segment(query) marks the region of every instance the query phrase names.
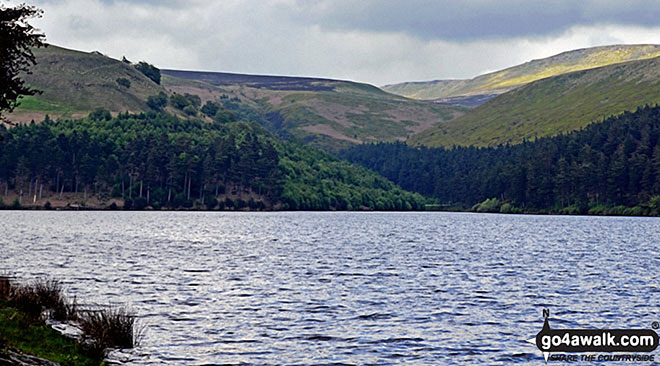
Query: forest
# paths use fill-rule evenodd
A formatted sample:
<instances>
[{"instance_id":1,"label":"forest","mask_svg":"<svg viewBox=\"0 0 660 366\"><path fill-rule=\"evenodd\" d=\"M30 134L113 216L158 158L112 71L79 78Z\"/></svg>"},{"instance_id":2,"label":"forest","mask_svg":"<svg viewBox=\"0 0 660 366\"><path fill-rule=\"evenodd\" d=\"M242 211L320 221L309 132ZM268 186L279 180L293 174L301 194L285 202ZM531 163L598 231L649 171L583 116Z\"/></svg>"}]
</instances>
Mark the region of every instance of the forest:
<instances>
[{"instance_id":1,"label":"forest","mask_svg":"<svg viewBox=\"0 0 660 366\"><path fill-rule=\"evenodd\" d=\"M118 199L126 209L160 209L164 208L231 209L353 210L364 209L403 210L422 209L424 202L423 196L403 191L385 178L367 170L308 147L280 140L255 123L207 121L194 118L183 119L163 112L151 112L135 114L122 113L113 118L108 111L99 110L80 120L52 120L48 117L42 122L0 129L3 139L0 143L0 205L17 208L26 202L1 202L11 190L29 197L41 196L44 190L57 197L67 193L83 194L78 202L84 207L89 197L96 197L100 203Z\"/></svg>"},{"instance_id":2,"label":"forest","mask_svg":"<svg viewBox=\"0 0 660 366\"><path fill-rule=\"evenodd\" d=\"M633 112L626 112L572 133L526 141L520 144L485 148L468 147L438 148L415 148L402 143L383 143L359 145L344 151L342 157L376 171L405 189L436 198L439 207L472 208L479 211L581 213L604 214L657 214L660 207L660 106L645 106Z\"/></svg>"}]
</instances>

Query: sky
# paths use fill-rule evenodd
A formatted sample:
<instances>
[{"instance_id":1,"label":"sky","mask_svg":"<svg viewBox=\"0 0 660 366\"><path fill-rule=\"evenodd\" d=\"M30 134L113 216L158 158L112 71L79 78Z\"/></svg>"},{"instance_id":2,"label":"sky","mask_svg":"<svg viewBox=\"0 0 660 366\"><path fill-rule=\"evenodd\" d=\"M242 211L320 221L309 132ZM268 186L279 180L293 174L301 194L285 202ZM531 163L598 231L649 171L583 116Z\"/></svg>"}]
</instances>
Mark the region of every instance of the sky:
<instances>
[{"instance_id":1,"label":"sky","mask_svg":"<svg viewBox=\"0 0 660 366\"><path fill-rule=\"evenodd\" d=\"M350 80L379 85L408 81L468 78L573 49L612 44L660 43L660 1L654 0L393 0L136 0L24 0L44 10L43 18L31 21L46 34L48 43L84 51L97 51L120 60L123 56L134 62L145 60L160 68L276 75L307 76ZM4 0L10 6L20 2Z\"/></svg>"}]
</instances>

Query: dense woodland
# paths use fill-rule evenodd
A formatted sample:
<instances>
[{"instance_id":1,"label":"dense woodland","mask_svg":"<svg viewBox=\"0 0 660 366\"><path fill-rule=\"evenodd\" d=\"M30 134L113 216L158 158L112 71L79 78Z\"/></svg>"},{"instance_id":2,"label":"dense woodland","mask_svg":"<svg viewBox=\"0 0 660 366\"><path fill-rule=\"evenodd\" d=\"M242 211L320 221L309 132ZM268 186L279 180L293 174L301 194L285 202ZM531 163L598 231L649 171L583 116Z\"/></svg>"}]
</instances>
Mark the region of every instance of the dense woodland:
<instances>
[{"instance_id":1,"label":"dense woodland","mask_svg":"<svg viewBox=\"0 0 660 366\"><path fill-rule=\"evenodd\" d=\"M344 152L342 156L382 174L405 189L435 197L441 205L468 208L476 204L475 209L513 211L517 210L577 213L619 213L634 214L657 213L660 203L660 106L639 108L635 113L629 112L589 126L583 130L564 135L528 141L518 145L493 148L455 147L451 149L414 148L402 143L384 143L356 146Z\"/></svg>"},{"instance_id":2,"label":"dense woodland","mask_svg":"<svg viewBox=\"0 0 660 366\"><path fill-rule=\"evenodd\" d=\"M121 114L113 118L105 111L97 111L82 120L49 120L0 130L4 139L0 144L0 199L10 191L32 194L43 189L61 195L67 192L83 193L85 198L94 196L106 201L111 198L121 199L125 208L282 209L381 209L385 210L422 209L425 203L422 195L405 192L383 177L314 149L280 140L256 124L216 120L212 124L195 118L184 119L164 113ZM660 107L646 107L592 125L579 132L494 148L456 147L449 149L412 148L402 143L385 143L356 146L342 153L343 157L377 172L405 189L435 198L440 205L484 211L541 211L575 213L657 214L660 206Z\"/></svg>"},{"instance_id":3,"label":"dense woodland","mask_svg":"<svg viewBox=\"0 0 660 366\"><path fill-rule=\"evenodd\" d=\"M295 209L420 209L424 204L422 196L403 191L387 180L365 169L304 146L282 142L258 125L240 122L210 123L195 119L183 119L164 113L121 114L114 118L106 111L96 111L87 118L79 120L49 120L0 130L4 138L0 145L0 199L12 190L26 194L46 189L59 195L66 192L83 192L85 198L93 196L106 200L113 197L124 200L124 208L172 208L239 209L243 208L260 209L268 208Z\"/></svg>"}]
</instances>

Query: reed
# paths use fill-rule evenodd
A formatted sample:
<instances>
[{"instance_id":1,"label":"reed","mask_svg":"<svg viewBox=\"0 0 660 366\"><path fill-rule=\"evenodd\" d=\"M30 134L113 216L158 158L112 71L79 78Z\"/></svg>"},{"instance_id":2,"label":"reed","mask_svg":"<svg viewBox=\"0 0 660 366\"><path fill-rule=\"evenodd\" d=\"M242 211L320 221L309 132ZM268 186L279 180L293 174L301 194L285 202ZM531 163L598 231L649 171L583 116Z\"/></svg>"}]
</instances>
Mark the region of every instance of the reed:
<instances>
[{"instance_id":1,"label":"reed","mask_svg":"<svg viewBox=\"0 0 660 366\"><path fill-rule=\"evenodd\" d=\"M33 321L40 319L45 312L52 318L59 321L71 320L76 321L83 334L79 343L90 356L101 359L106 349L111 348L132 348L138 345L144 329L138 326L135 314L125 307L110 307L93 310L82 310L78 308L75 299L71 302L66 299L61 283L56 280L40 279L28 284L18 284L9 276L0 274L0 305L12 307L22 312Z\"/></svg>"},{"instance_id":2,"label":"reed","mask_svg":"<svg viewBox=\"0 0 660 366\"><path fill-rule=\"evenodd\" d=\"M0 302L6 302L8 301L13 288L11 280L9 276L4 274L3 274L1 275L0 276Z\"/></svg>"},{"instance_id":3,"label":"reed","mask_svg":"<svg viewBox=\"0 0 660 366\"><path fill-rule=\"evenodd\" d=\"M82 343L91 356L101 354L107 349L112 348L121 348L125 349L137 346L142 335L143 328L138 327L136 317L133 312L124 307L109 307L96 310L80 311L78 322L83 333Z\"/></svg>"}]
</instances>

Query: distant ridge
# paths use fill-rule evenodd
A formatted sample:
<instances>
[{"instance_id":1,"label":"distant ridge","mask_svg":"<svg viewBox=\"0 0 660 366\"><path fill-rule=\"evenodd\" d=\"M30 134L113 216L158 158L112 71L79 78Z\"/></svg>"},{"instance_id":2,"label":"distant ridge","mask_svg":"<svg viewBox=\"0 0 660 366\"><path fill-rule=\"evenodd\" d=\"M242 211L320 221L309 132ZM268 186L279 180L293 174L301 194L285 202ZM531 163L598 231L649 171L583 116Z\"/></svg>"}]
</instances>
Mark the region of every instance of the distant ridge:
<instances>
[{"instance_id":1,"label":"distant ridge","mask_svg":"<svg viewBox=\"0 0 660 366\"><path fill-rule=\"evenodd\" d=\"M313 82L321 82L338 81L330 79L305 77L243 74L221 72L201 71L191 71L164 69L160 72L165 75L185 79L201 81L218 86L226 86L236 84L242 84L257 87L267 87L276 90L314 90ZM327 89L332 91L332 88Z\"/></svg>"},{"instance_id":2,"label":"distant ridge","mask_svg":"<svg viewBox=\"0 0 660 366\"><path fill-rule=\"evenodd\" d=\"M462 96L489 95L498 95L534 81L571 72L585 70L623 62L653 58L660 55L660 45L648 44L640 45L617 45L578 49L561 53L550 57L531 61L515 66L466 80L438 80L423 82L409 82L382 86L383 90L396 94L415 99L432 100Z\"/></svg>"},{"instance_id":3,"label":"distant ridge","mask_svg":"<svg viewBox=\"0 0 660 366\"><path fill-rule=\"evenodd\" d=\"M583 128L589 124L600 121L607 117L636 109L645 105L654 105L660 103L660 57L649 59L632 61L563 74L535 81L498 96L454 120L436 126L412 137L409 142L414 145L441 146L463 145L492 146L509 143L514 144L537 137L550 136Z\"/></svg>"}]
</instances>

